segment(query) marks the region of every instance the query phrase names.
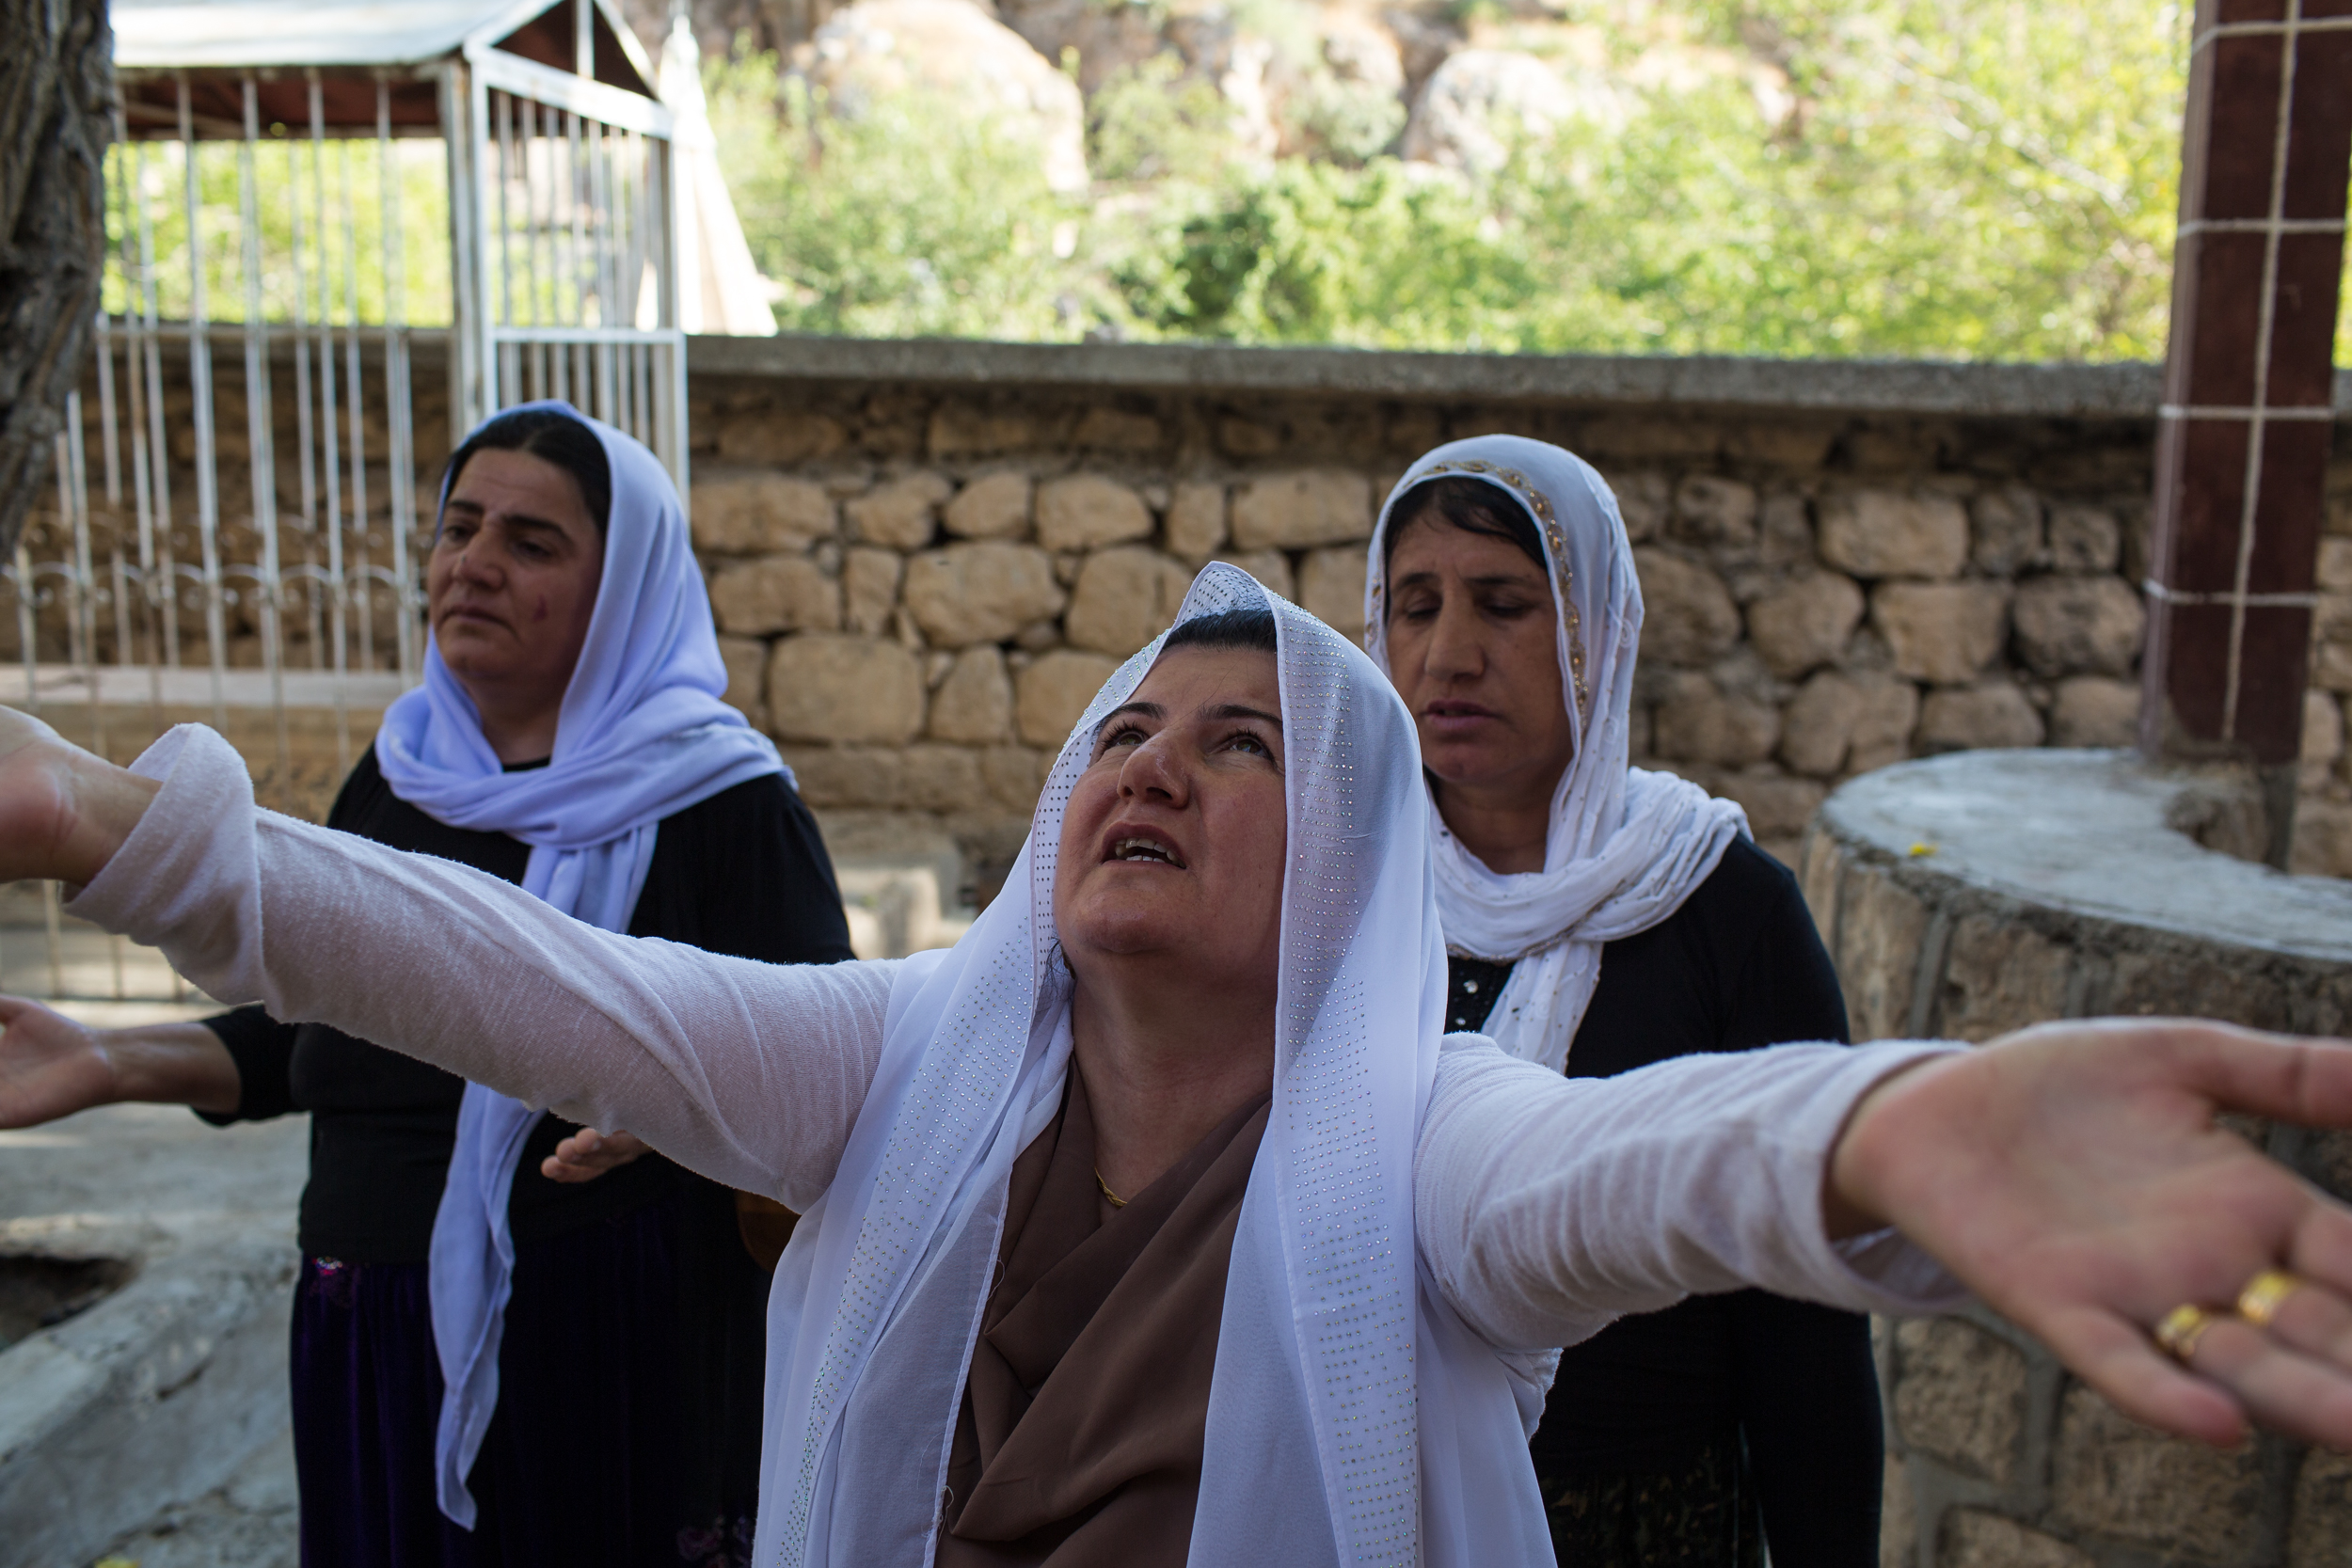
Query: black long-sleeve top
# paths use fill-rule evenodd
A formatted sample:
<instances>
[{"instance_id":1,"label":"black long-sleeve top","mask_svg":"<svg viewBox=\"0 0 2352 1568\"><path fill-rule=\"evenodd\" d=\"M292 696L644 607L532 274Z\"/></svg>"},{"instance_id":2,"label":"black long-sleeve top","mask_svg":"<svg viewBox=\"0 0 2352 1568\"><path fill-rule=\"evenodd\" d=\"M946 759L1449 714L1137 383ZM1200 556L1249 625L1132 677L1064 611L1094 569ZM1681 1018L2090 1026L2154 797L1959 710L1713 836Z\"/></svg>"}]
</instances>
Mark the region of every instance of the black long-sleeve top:
<instances>
[{"instance_id":1,"label":"black long-sleeve top","mask_svg":"<svg viewBox=\"0 0 2352 1568\"><path fill-rule=\"evenodd\" d=\"M1883 1441L1880 1398L1865 1317L1746 1291L1691 1299L1661 1312L1624 1320L1565 1354L1532 1449L1540 1471L1556 1477L1637 1474L1672 1467L1734 1427L1743 1434L1774 1568L1860 1568L1877 1562ZM1791 1041L1847 1041L1847 1017L1837 978L1791 874L1742 837L1677 911L1653 928L1603 945L1599 980L1567 1055L1566 1074L1603 1078L1686 1053L1740 1051ZM1447 1026L1475 1030L1490 1010L1509 967L1458 958L1453 961Z\"/></svg>"},{"instance_id":2,"label":"black long-sleeve top","mask_svg":"<svg viewBox=\"0 0 2352 1568\"><path fill-rule=\"evenodd\" d=\"M423 1262L452 1153L463 1081L451 1073L324 1026L282 1024L252 1006L207 1020L236 1063L242 1086L239 1106L215 1122L266 1118L300 1109L311 1113L311 1172L300 1211L300 1244L306 1254L361 1263ZM780 775L770 775L735 785L663 820L628 932L773 963L834 962L852 957L832 867L812 815ZM540 1162L578 1127L548 1115L532 1131L518 1164L508 1207L515 1240L521 1244L635 1209L698 1179L653 1153L583 1184L556 1183L540 1175ZM392 795L370 750L344 782L326 825L395 847L453 860L519 884L530 847L505 834L451 828Z\"/></svg>"}]
</instances>

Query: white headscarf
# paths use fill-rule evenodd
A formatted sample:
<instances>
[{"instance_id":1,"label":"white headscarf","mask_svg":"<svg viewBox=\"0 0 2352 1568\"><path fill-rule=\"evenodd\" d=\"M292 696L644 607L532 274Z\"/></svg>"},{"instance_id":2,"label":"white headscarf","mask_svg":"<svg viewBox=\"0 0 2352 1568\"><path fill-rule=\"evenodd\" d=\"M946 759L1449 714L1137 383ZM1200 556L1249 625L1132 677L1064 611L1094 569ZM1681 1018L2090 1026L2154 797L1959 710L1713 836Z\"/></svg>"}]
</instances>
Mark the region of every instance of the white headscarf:
<instances>
[{"instance_id":1,"label":"white headscarf","mask_svg":"<svg viewBox=\"0 0 2352 1568\"><path fill-rule=\"evenodd\" d=\"M1448 1568L1509 1568L1550 1562L1548 1533L1523 1445L1542 1392L1472 1335L1433 1291L1418 1263L1412 1208L1413 1152L1437 1066L1445 983L1412 724L1385 678L1345 640L1231 567L1211 565L1194 583L1178 618L1265 607L1277 615L1288 825L1273 1101L1238 1222L1221 1318L1190 1559L1194 1564L1437 1564ZM1158 641L1124 664L1098 694L1059 754L1006 889L952 951L911 958L892 988L880 1068L833 1185L797 1228L772 1284L764 1467L755 1560L765 1568L927 1563L938 1526L948 1449L999 1245L1010 1168L1058 1107L1071 1056L1070 978L1056 958L1053 889L1065 805L1104 715L1128 698L1160 653Z\"/></svg>"},{"instance_id":2,"label":"white headscarf","mask_svg":"<svg viewBox=\"0 0 2352 1568\"><path fill-rule=\"evenodd\" d=\"M485 738L474 705L428 640L422 682L389 707L373 748L386 783L397 798L452 827L506 833L532 846L522 886L558 910L608 930L626 930L649 870L660 820L749 779L787 771L773 745L722 700L726 678L705 589L675 487L659 460L639 441L557 401L511 407L494 418L541 411L578 420L601 442L612 483L602 572L588 631L563 699L551 758L545 768L507 772ZM437 1494L443 1513L470 1529L477 1513L466 1482L497 1402L499 1352L514 1259L506 1206L519 1156L541 1111L470 1083L461 1102L456 1141L430 1245L430 1306L445 1387L437 1437Z\"/></svg>"},{"instance_id":3,"label":"white headscarf","mask_svg":"<svg viewBox=\"0 0 2352 1568\"><path fill-rule=\"evenodd\" d=\"M1663 922L1712 873L1734 836L1747 832L1743 810L1673 774L1629 768L1629 717L1644 601L1614 494L1592 467L1560 448L1518 436L1488 436L1443 445L1416 461L1390 494L1372 538L1366 587L1366 647L1384 673L1390 669L1385 626L1386 538L1401 499L1421 483L1446 477L1474 478L1510 498L1532 518L1542 545L1558 614L1557 650L1576 751L1554 794L1543 871L1495 874L1461 845L1429 801L1438 901L1450 951L1516 966L1483 1031L1514 1054L1559 1071L1599 978L1601 945Z\"/></svg>"}]
</instances>

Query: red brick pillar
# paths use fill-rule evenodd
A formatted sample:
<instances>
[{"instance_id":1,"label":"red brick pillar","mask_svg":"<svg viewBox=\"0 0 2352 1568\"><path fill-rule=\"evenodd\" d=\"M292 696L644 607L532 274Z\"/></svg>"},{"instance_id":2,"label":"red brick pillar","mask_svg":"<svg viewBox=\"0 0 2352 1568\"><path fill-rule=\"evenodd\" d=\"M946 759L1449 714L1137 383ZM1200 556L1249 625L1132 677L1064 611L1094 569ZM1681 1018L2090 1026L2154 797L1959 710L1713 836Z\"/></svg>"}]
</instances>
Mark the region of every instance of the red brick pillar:
<instances>
[{"instance_id":1,"label":"red brick pillar","mask_svg":"<svg viewBox=\"0 0 2352 1568\"><path fill-rule=\"evenodd\" d=\"M2261 768L2272 807L2273 861L2282 864L2292 811L2326 475L2332 436L2332 359L2352 139L2352 0L2198 0L2190 67L2170 337L2159 432L2141 727L2142 751L2153 758L2234 758Z\"/></svg>"}]
</instances>

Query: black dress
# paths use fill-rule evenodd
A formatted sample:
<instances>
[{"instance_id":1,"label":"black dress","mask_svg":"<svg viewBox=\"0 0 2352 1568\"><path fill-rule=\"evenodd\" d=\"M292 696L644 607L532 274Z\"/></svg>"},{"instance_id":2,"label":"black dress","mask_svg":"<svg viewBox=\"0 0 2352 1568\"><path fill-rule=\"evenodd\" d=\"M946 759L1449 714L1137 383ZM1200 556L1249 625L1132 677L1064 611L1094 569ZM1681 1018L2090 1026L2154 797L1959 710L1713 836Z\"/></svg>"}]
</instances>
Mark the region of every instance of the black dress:
<instances>
[{"instance_id":1,"label":"black dress","mask_svg":"<svg viewBox=\"0 0 2352 1568\"><path fill-rule=\"evenodd\" d=\"M576 1127L546 1116L528 1138L508 1207L516 1257L500 1357L501 1398L469 1483L480 1512L470 1533L439 1516L432 1456L442 1384L430 1324L425 1259L454 1138L460 1078L321 1025L283 1025L250 1006L208 1021L240 1069L241 1104L220 1122L310 1112L311 1174L302 1200L292 1368L304 1562L313 1568L689 1563L710 1568L748 1560L757 1486L768 1277L739 1234L736 1194L653 1154L577 1186L548 1180L538 1165ZM779 775L738 784L664 820L628 932L771 962L833 962L852 957L834 874L813 817ZM507 835L450 828L391 795L370 752L346 780L327 824L399 849L426 852L520 882L530 848Z\"/></svg>"},{"instance_id":2,"label":"black dress","mask_svg":"<svg viewBox=\"0 0 2352 1568\"><path fill-rule=\"evenodd\" d=\"M1624 1320L1565 1354L1531 1449L1560 1562L1581 1568L1708 1568L1760 1564L1767 1538L1772 1568L1861 1568L1877 1563L1883 1448L1881 1406L1866 1317L1748 1291L1692 1298L1662 1312ZM1647 931L1604 944L1599 980L1568 1054L1567 1074L1603 1078L1677 1055L1847 1037L1846 1012L1834 969L1790 873L1741 837L1675 914ZM1447 1027L1476 1030L1484 1023L1511 966L1453 958Z\"/></svg>"}]
</instances>

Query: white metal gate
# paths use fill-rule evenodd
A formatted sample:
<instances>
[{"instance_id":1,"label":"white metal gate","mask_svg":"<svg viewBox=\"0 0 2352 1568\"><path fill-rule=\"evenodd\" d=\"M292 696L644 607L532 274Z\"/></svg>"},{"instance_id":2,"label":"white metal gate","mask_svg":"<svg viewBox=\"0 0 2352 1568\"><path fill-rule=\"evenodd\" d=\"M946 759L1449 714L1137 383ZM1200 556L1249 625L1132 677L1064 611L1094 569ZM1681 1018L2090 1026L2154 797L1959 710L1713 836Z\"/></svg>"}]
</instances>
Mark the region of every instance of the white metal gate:
<instances>
[{"instance_id":1,"label":"white metal gate","mask_svg":"<svg viewBox=\"0 0 2352 1568\"><path fill-rule=\"evenodd\" d=\"M317 813L390 698L418 678L423 648L420 575L440 461L457 436L494 409L539 397L563 397L647 442L686 490L686 412L670 114L654 92L650 67L608 0L317 0L295 14L269 0L115 0L119 113L106 177L110 255L91 367L57 444L56 513L34 518L0 578L0 701L41 711L76 739L121 758L182 719L209 721L241 743L269 803ZM46 909L51 990L63 983L54 896Z\"/></svg>"}]
</instances>

